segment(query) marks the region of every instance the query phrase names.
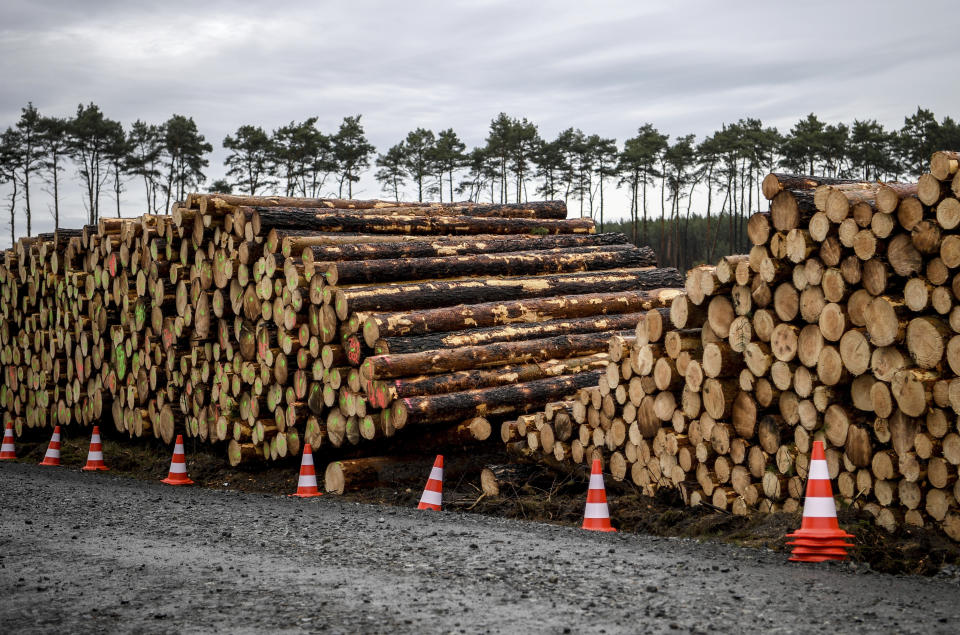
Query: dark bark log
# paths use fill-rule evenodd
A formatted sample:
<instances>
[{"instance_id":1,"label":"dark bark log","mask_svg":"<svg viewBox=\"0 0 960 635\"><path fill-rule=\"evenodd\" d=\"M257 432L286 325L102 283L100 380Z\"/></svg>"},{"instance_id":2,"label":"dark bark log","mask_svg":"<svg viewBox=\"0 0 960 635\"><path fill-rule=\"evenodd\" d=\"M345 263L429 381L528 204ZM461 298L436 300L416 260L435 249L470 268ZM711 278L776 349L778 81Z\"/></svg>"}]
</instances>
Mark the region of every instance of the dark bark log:
<instances>
[{"instance_id":1,"label":"dark bark log","mask_svg":"<svg viewBox=\"0 0 960 635\"><path fill-rule=\"evenodd\" d=\"M373 347L375 355L410 353L449 348L550 337L560 335L591 333L609 331L624 331L635 327L645 313L630 313L607 316L554 320L525 324L490 327L411 337L392 337L378 340Z\"/></svg>"},{"instance_id":2,"label":"dark bark log","mask_svg":"<svg viewBox=\"0 0 960 635\"><path fill-rule=\"evenodd\" d=\"M564 218L568 212L564 201L540 201L517 204L481 204L469 202L449 203L398 202L375 200L364 200L282 197L265 197L215 194L217 195L199 195L198 201L201 215L218 211L222 213L231 212L238 207L260 206L265 207L294 207L308 209L371 210L389 212L396 210L407 210L413 213L434 214L453 214L498 217Z\"/></svg>"},{"instance_id":3,"label":"dark bark log","mask_svg":"<svg viewBox=\"0 0 960 635\"><path fill-rule=\"evenodd\" d=\"M417 434L417 440L421 447L430 447L431 451L458 446L473 445L484 442L491 437L492 427L488 420L483 417L474 417L458 424L445 427L437 427L433 429L424 430L422 434Z\"/></svg>"},{"instance_id":4,"label":"dark bark log","mask_svg":"<svg viewBox=\"0 0 960 635\"><path fill-rule=\"evenodd\" d=\"M780 173L770 173L762 180L762 192L765 198L771 200L779 193L784 190L812 190L821 185L831 185L857 182L856 180L838 179L811 176Z\"/></svg>"},{"instance_id":5,"label":"dark bark log","mask_svg":"<svg viewBox=\"0 0 960 635\"><path fill-rule=\"evenodd\" d=\"M509 492L515 495L522 487L542 474L542 470L538 466L512 463L503 465L488 465L481 472L481 488L486 495L494 497L499 496L502 488L508 488Z\"/></svg>"},{"instance_id":6,"label":"dark bark log","mask_svg":"<svg viewBox=\"0 0 960 635\"><path fill-rule=\"evenodd\" d=\"M646 290L681 285L681 278L676 269L641 268L628 270L580 273L530 277L377 285L340 289L336 291L335 308L338 317L345 321L351 312L365 311L370 312L400 311L427 308L450 307L461 304L475 304L501 301L588 293L600 288L610 291Z\"/></svg>"},{"instance_id":7,"label":"dark bark log","mask_svg":"<svg viewBox=\"0 0 960 635\"><path fill-rule=\"evenodd\" d=\"M581 388L598 384L602 371L591 371L580 374L543 379L521 384L437 395L406 398L395 402L391 410L394 423L398 430L408 424L431 424L460 420L475 416L500 415L535 411L549 402L574 393Z\"/></svg>"},{"instance_id":8,"label":"dark bark log","mask_svg":"<svg viewBox=\"0 0 960 635\"><path fill-rule=\"evenodd\" d=\"M366 388L372 404L385 409L394 399L415 396L438 394L527 382L543 378L604 369L608 362L608 356L604 353L597 353L589 356L564 359L554 359L544 362L505 366L489 369L472 369L445 374L373 382Z\"/></svg>"},{"instance_id":9,"label":"dark bark log","mask_svg":"<svg viewBox=\"0 0 960 635\"><path fill-rule=\"evenodd\" d=\"M301 257L305 263L395 259L404 258L424 258L470 254L493 253L610 245L625 245L630 243L625 235L616 233L597 234L562 234L546 236L515 235L511 236L480 235L465 237L439 237L431 239L408 240L391 242L364 242L345 244L303 246ZM657 257L649 247L640 247L650 262L644 264L654 265ZM298 255L293 247L293 253L284 255ZM329 236L329 234L319 234L316 236Z\"/></svg>"},{"instance_id":10,"label":"dark bark log","mask_svg":"<svg viewBox=\"0 0 960 635\"><path fill-rule=\"evenodd\" d=\"M589 219L556 220L550 219L539 219L491 218L467 216L439 216L383 215L347 213L333 214L284 208L271 208L259 207L254 209L251 221L254 234L259 235L272 229L306 229L330 232L351 232L381 234L410 234L427 235L436 234L465 235L485 233L494 234L528 234L595 233L594 222Z\"/></svg>"},{"instance_id":11,"label":"dark bark log","mask_svg":"<svg viewBox=\"0 0 960 635\"><path fill-rule=\"evenodd\" d=\"M361 372L366 381L399 377L411 377L425 374L451 372L460 370L475 369L480 367L543 361L589 355L606 351L612 332L604 332L576 335L568 335L518 342L504 342L478 346L471 346L397 355L380 355L366 358L361 367ZM627 331L615 334L628 335Z\"/></svg>"},{"instance_id":12,"label":"dark bark log","mask_svg":"<svg viewBox=\"0 0 960 635\"><path fill-rule=\"evenodd\" d=\"M506 302L485 303L458 307L373 315L366 319L363 325L364 339L369 346L374 346L381 337L407 337L510 324L537 322L546 320L632 313L668 305L679 291L672 289L649 291L629 291L621 293L596 293Z\"/></svg>"},{"instance_id":13,"label":"dark bark log","mask_svg":"<svg viewBox=\"0 0 960 635\"><path fill-rule=\"evenodd\" d=\"M916 183L904 183L892 182L883 184L877 189L876 201L877 211L881 213L890 214L896 212L902 198L910 196L916 196L918 187Z\"/></svg>"},{"instance_id":14,"label":"dark bark log","mask_svg":"<svg viewBox=\"0 0 960 635\"><path fill-rule=\"evenodd\" d=\"M771 202L770 218L773 226L777 231L786 232L799 227L807 221L817 211L814 202L814 190L794 190L784 190L777 194Z\"/></svg>"},{"instance_id":15,"label":"dark bark log","mask_svg":"<svg viewBox=\"0 0 960 635\"><path fill-rule=\"evenodd\" d=\"M407 457L388 456L390 457L370 457L339 461L328 464L324 473L324 487L327 492L342 494L345 490L354 490L381 484L391 484L416 478L415 473L429 473L429 467L422 461L412 461Z\"/></svg>"},{"instance_id":16,"label":"dark bark log","mask_svg":"<svg viewBox=\"0 0 960 635\"><path fill-rule=\"evenodd\" d=\"M326 282L332 285L374 283L398 281L429 280L473 276L513 276L605 270L617 268L650 266L653 262L640 250L628 245L621 246L579 247L534 251L525 251L502 254L477 254L443 257L354 261L338 263L319 263L325 270Z\"/></svg>"},{"instance_id":17,"label":"dark bark log","mask_svg":"<svg viewBox=\"0 0 960 635\"><path fill-rule=\"evenodd\" d=\"M304 229L272 229L265 235L264 248L265 253L280 253L285 256L292 256L303 252L307 247L316 246L335 246L374 243L420 242L425 240L440 241L457 240L456 238L443 236L429 237L401 234L383 234L328 232Z\"/></svg>"},{"instance_id":18,"label":"dark bark log","mask_svg":"<svg viewBox=\"0 0 960 635\"><path fill-rule=\"evenodd\" d=\"M930 173L937 179L941 181L950 181L958 171L958 166L960 166L960 152L952 151L937 151L932 155L930 165Z\"/></svg>"}]
</instances>

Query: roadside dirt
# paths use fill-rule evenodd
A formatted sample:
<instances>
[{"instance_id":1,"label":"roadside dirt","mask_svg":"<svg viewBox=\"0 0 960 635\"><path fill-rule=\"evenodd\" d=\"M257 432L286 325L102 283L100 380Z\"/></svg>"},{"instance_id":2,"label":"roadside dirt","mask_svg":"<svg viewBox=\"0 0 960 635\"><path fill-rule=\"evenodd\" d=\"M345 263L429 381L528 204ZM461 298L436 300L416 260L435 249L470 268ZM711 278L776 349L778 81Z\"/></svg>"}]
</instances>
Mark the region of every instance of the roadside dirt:
<instances>
[{"instance_id":1,"label":"roadside dirt","mask_svg":"<svg viewBox=\"0 0 960 635\"><path fill-rule=\"evenodd\" d=\"M569 475L560 475L539 466L521 487L506 487L497 498L482 496L479 474L484 465L508 463L510 459L498 444L465 450L452 449L445 456L444 506L448 509L490 516L578 527L582 519L586 481ZM740 517L706 508L683 507L677 497L668 494L654 498L643 496L629 483L616 483L607 478L607 493L614 527L623 532L716 541L747 547L787 553L784 535L800 527L800 514L757 514ZM892 534L876 526L866 512L840 508L837 513L842 527L856 537L850 559L882 573L932 575L945 568L960 566L960 547L940 532L929 528L903 528ZM247 468L230 468L222 453L211 452L208 445L185 440L189 475L199 485L209 489L285 495L296 490L298 458ZM104 453L113 474L149 481L161 480L169 470L170 448L154 440L116 440L104 433ZM412 463L395 484L344 493L340 498L347 501L415 508L434 456L410 457ZM75 468L84 465L89 437L74 438L64 435L61 452L63 464ZM30 463L41 461L48 441L23 439L17 442L18 461ZM314 454L319 476L330 458L320 452Z\"/></svg>"}]
</instances>

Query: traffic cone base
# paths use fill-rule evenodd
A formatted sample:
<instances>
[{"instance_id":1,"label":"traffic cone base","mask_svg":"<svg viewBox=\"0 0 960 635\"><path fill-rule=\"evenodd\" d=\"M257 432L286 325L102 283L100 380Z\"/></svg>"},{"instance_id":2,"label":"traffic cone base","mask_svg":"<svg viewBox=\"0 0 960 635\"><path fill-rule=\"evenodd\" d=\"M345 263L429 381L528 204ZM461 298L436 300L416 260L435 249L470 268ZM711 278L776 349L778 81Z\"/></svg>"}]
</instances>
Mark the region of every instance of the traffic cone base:
<instances>
[{"instance_id":1,"label":"traffic cone base","mask_svg":"<svg viewBox=\"0 0 960 635\"><path fill-rule=\"evenodd\" d=\"M437 455L435 462L418 505L418 509L425 509L438 511L442 510L442 492L443 470L443 455Z\"/></svg>"},{"instance_id":2,"label":"traffic cone base","mask_svg":"<svg viewBox=\"0 0 960 635\"><path fill-rule=\"evenodd\" d=\"M177 436L173 455L168 476L160 482L171 485L187 485L195 483L187 476L182 434Z\"/></svg>"},{"instance_id":3,"label":"traffic cone base","mask_svg":"<svg viewBox=\"0 0 960 635\"><path fill-rule=\"evenodd\" d=\"M312 452L312 448L310 444L305 444L303 452L303 456L298 481L298 485L296 493L288 495L294 497L314 497L323 495L318 489L315 468Z\"/></svg>"},{"instance_id":4,"label":"traffic cone base","mask_svg":"<svg viewBox=\"0 0 960 635\"><path fill-rule=\"evenodd\" d=\"M822 441L815 441L811 455L801 528L786 537L795 539L787 543L793 548L789 560L796 562L821 562L831 560L847 560L848 550L854 546L845 540L855 537L839 528L825 455Z\"/></svg>"},{"instance_id":5,"label":"traffic cone base","mask_svg":"<svg viewBox=\"0 0 960 635\"><path fill-rule=\"evenodd\" d=\"M81 471L106 471L110 469L104 463L101 438L98 426L94 426L86 464Z\"/></svg>"},{"instance_id":6,"label":"traffic cone base","mask_svg":"<svg viewBox=\"0 0 960 635\"><path fill-rule=\"evenodd\" d=\"M12 423L8 422L5 427L2 443L0 446L0 460L16 459L14 432Z\"/></svg>"},{"instance_id":7,"label":"traffic cone base","mask_svg":"<svg viewBox=\"0 0 960 635\"><path fill-rule=\"evenodd\" d=\"M608 505L606 497L601 462L598 458L593 460L591 474L582 528L586 530L606 532L617 532L611 525Z\"/></svg>"},{"instance_id":8,"label":"traffic cone base","mask_svg":"<svg viewBox=\"0 0 960 635\"><path fill-rule=\"evenodd\" d=\"M38 464L45 466L61 466L60 455L60 444L61 438L59 425L55 426L54 431L44 457L42 461Z\"/></svg>"}]
</instances>

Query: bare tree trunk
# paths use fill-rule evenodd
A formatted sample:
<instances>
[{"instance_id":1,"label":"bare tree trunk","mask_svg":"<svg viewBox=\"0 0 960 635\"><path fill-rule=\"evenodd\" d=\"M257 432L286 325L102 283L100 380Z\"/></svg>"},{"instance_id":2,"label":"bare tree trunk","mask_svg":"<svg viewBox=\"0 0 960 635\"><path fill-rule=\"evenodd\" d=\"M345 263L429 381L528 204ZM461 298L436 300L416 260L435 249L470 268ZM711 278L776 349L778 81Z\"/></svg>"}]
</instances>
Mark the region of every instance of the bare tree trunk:
<instances>
[{"instance_id":1,"label":"bare tree trunk","mask_svg":"<svg viewBox=\"0 0 960 635\"><path fill-rule=\"evenodd\" d=\"M685 271L690 268L689 225L692 203L692 196L698 181L695 181L691 186L690 192L688 196L688 204L686 212L686 216L683 233L683 253L682 266L681 270Z\"/></svg>"},{"instance_id":2,"label":"bare tree trunk","mask_svg":"<svg viewBox=\"0 0 960 635\"><path fill-rule=\"evenodd\" d=\"M17 192L17 186L16 179L13 177L12 182L13 189L10 195L10 219L11 241L11 248L15 245L16 238L15 231L15 211Z\"/></svg>"},{"instance_id":3,"label":"bare tree trunk","mask_svg":"<svg viewBox=\"0 0 960 635\"><path fill-rule=\"evenodd\" d=\"M712 195L712 181L713 167L712 163L707 176L707 181L708 197L706 215L706 242L708 253L707 262L712 262L712 258L710 257L711 247L711 217Z\"/></svg>"},{"instance_id":4,"label":"bare tree trunk","mask_svg":"<svg viewBox=\"0 0 960 635\"><path fill-rule=\"evenodd\" d=\"M647 195L648 171L644 168L643 175L642 191L643 209L643 216L642 235L644 244L649 244L648 231L648 218Z\"/></svg>"},{"instance_id":5,"label":"bare tree trunk","mask_svg":"<svg viewBox=\"0 0 960 635\"><path fill-rule=\"evenodd\" d=\"M58 176L58 157L54 156L53 167L53 182L54 212L55 230L59 229L59 206L58 185L59 181Z\"/></svg>"},{"instance_id":6,"label":"bare tree trunk","mask_svg":"<svg viewBox=\"0 0 960 635\"><path fill-rule=\"evenodd\" d=\"M601 170L599 183L600 205L600 232L602 233L604 230L604 196L603 183L604 179L602 169Z\"/></svg>"},{"instance_id":7,"label":"bare tree trunk","mask_svg":"<svg viewBox=\"0 0 960 635\"><path fill-rule=\"evenodd\" d=\"M24 171L24 192L27 229L27 235L28 237L32 235L32 213L30 201L29 178L30 171L28 167Z\"/></svg>"},{"instance_id":8,"label":"bare tree trunk","mask_svg":"<svg viewBox=\"0 0 960 635\"><path fill-rule=\"evenodd\" d=\"M725 200L725 209L727 202L731 203L728 209L728 244L731 250L735 251L733 240L735 235L734 230L734 217L736 213L736 204L735 173L728 177L727 200Z\"/></svg>"},{"instance_id":9,"label":"bare tree trunk","mask_svg":"<svg viewBox=\"0 0 960 635\"><path fill-rule=\"evenodd\" d=\"M121 190L121 186L119 165L115 165L114 168L115 190L116 200L116 208L117 218L121 218L120 200Z\"/></svg>"},{"instance_id":10,"label":"bare tree trunk","mask_svg":"<svg viewBox=\"0 0 960 635\"><path fill-rule=\"evenodd\" d=\"M666 173L665 166L661 166L664 168L661 174L661 209L660 230L658 250L658 253L665 253L664 247L666 243L664 231L665 211L666 193L665 195L666 185Z\"/></svg>"}]
</instances>

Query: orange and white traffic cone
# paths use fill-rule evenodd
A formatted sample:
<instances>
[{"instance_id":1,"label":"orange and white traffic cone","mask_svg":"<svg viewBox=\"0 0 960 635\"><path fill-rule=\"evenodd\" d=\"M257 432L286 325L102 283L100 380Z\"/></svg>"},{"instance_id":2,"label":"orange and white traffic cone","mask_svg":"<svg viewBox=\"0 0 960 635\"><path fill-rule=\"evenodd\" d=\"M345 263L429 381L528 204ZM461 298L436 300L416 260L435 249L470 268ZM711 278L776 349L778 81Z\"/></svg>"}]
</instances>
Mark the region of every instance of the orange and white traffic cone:
<instances>
[{"instance_id":1,"label":"orange and white traffic cone","mask_svg":"<svg viewBox=\"0 0 960 635\"><path fill-rule=\"evenodd\" d=\"M427 482L417 509L426 509L440 511L442 507L443 455L437 455L436 459Z\"/></svg>"},{"instance_id":2,"label":"orange and white traffic cone","mask_svg":"<svg viewBox=\"0 0 960 635\"><path fill-rule=\"evenodd\" d=\"M109 468L105 465L103 456L101 439L98 425L94 426L86 464L81 471L107 471Z\"/></svg>"},{"instance_id":3,"label":"orange and white traffic cone","mask_svg":"<svg viewBox=\"0 0 960 635\"><path fill-rule=\"evenodd\" d=\"M315 468L312 453L312 448L309 443L304 446L302 461L299 474L297 490L296 493L289 495L299 497L314 497L323 495L318 490Z\"/></svg>"},{"instance_id":4,"label":"orange and white traffic cone","mask_svg":"<svg viewBox=\"0 0 960 635\"><path fill-rule=\"evenodd\" d=\"M593 459L592 467L582 529L606 532L613 532L617 531L611 525L602 472L602 464L600 459Z\"/></svg>"},{"instance_id":5,"label":"orange and white traffic cone","mask_svg":"<svg viewBox=\"0 0 960 635\"><path fill-rule=\"evenodd\" d=\"M13 422L8 422L5 427L2 443L0 446L0 460L16 459L15 448L15 443L13 426Z\"/></svg>"},{"instance_id":6,"label":"orange and white traffic cone","mask_svg":"<svg viewBox=\"0 0 960 635\"><path fill-rule=\"evenodd\" d=\"M820 562L830 560L845 560L848 556L847 550L854 546L845 540L854 537L839 528L835 506L824 449L823 441L814 441L809 468L801 528L786 536L794 539L789 545L794 546L789 561L802 562Z\"/></svg>"},{"instance_id":7,"label":"orange and white traffic cone","mask_svg":"<svg viewBox=\"0 0 960 635\"><path fill-rule=\"evenodd\" d=\"M178 434L176 440L174 451L169 471L168 477L160 481L170 485L188 485L194 483L187 475L182 434Z\"/></svg>"},{"instance_id":8,"label":"orange and white traffic cone","mask_svg":"<svg viewBox=\"0 0 960 635\"><path fill-rule=\"evenodd\" d=\"M54 431L44 457L40 464L46 466L60 466L60 449L61 443L60 426L58 425L54 427Z\"/></svg>"}]
</instances>

